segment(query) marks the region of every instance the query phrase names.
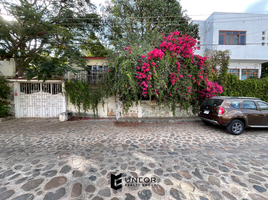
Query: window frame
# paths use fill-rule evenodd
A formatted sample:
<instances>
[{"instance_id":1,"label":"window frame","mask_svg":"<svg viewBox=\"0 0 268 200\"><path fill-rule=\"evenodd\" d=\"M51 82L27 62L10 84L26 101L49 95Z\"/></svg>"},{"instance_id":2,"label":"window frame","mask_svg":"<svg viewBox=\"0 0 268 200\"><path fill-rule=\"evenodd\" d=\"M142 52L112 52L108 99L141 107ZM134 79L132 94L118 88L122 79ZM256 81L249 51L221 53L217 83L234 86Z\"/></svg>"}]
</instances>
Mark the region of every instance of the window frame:
<instances>
[{"instance_id":1,"label":"window frame","mask_svg":"<svg viewBox=\"0 0 268 200\"><path fill-rule=\"evenodd\" d=\"M259 69L245 69L241 69L241 80L245 80L249 78L251 78L250 74L253 74L257 76L252 76L258 78L259 73ZM247 70L246 77L245 79L242 79L244 74L243 75L243 70ZM253 72L255 73L251 73L250 71L249 76L250 77L247 77L248 73L249 70L253 70L256 71L257 70L257 73Z\"/></svg>"},{"instance_id":2,"label":"window frame","mask_svg":"<svg viewBox=\"0 0 268 200\"><path fill-rule=\"evenodd\" d=\"M219 39L218 44L221 45L246 45L246 39L247 31L242 31L226 30L219 30ZM231 44L231 42L230 40L230 44L226 44L226 35L237 35L232 33L234 32L239 32L238 35L239 35L238 40L238 44ZM240 36L245 36L245 40L244 44L239 44L240 42ZM223 35L224 37L224 39L223 44L220 44L220 36ZM231 32L231 34L226 34L227 32ZM239 33L241 32L246 32L243 34ZM225 33L220 33L223 32Z\"/></svg>"}]
</instances>

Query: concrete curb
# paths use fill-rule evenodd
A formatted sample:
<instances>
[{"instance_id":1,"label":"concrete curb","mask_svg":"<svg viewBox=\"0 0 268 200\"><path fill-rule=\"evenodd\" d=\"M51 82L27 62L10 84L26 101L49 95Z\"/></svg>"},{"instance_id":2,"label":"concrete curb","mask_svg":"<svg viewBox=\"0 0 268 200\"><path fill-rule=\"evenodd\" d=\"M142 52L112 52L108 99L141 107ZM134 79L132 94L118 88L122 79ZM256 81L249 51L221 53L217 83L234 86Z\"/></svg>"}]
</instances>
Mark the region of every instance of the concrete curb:
<instances>
[{"instance_id":1,"label":"concrete curb","mask_svg":"<svg viewBox=\"0 0 268 200\"><path fill-rule=\"evenodd\" d=\"M117 121L120 122L124 122L141 123L170 123L187 122L201 122L201 119L197 117L180 118L176 118L176 117L174 118L121 118Z\"/></svg>"}]
</instances>

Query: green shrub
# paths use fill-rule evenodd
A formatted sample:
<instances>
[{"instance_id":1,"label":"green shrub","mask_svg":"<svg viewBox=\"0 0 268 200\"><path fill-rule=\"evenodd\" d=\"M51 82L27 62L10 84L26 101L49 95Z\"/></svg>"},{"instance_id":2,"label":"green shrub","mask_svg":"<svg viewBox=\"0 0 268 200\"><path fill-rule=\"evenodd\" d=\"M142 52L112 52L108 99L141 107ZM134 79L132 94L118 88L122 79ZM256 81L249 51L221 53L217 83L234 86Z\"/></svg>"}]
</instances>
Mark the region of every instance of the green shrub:
<instances>
[{"instance_id":1,"label":"green shrub","mask_svg":"<svg viewBox=\"0 0 268 200\"><path fill-rule=\"evenodd\" d=\"M268 102L268 77L259 79L255 78L252 78L244 80L239 80L237 76L230 74L228 74L227 77L227 84L226 91L225 91L228 96L235 96L254 97L259 98L264 101Z\"/></svg>"},{"instance_id":2,"label":"green shrub","mask_svg":"<svg viewBox=\"0 0 268 200\"><path fill-rule=\"evenodd\" d=\"M0 77L0 117L6 117L8 114L8 107L7 100L10 93L11 89L8 85L8 83L5 79L4 77Z\"/></svg>"},{"instance_id":3,"label":"green shrub","mask_svg":"<svg viewBox=\"0 0 268 200\"><path fill-rule=\"evenodd\" d=\"M94 117L98 117L98 104L101 103L104 107L104 103L103 99L104 95L104 91L102 88L102 84L99 84L98 86L90 84L85 80L66 80L65 83L65 93L67 97L69 97L71 103L77 107L79 115L81 115L81 109L82 107L84 111L84 115L86 116L86 112L92 109L94 114Z\"/></svg>"}]
</instances>

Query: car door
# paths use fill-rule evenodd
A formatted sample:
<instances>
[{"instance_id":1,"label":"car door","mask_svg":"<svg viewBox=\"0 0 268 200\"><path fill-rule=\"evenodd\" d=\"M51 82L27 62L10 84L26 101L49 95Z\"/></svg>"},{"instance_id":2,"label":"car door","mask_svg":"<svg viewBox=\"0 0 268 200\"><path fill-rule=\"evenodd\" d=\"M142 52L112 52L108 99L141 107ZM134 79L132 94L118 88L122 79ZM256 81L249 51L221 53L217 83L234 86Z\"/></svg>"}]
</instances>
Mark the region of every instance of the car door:
<instances>
[{"instance_id":1,"label":"car door","mask_svg":"<svg viewBox=\"0 0 268 200\"><path fill-rule=\"evenodd\" d=\"M268 126L268 104L265 102L258 101L257 103L263 115L262 121L262 125L264 126Z\"/></svg>"},{"instance_id":2,"label":"car door","mask_svg":"<svg viewBox=\"0 0 268 200\"><path fill-rule=\"evenodd\" d=\"M244 100L243 103L243 116L244 114L247 119L248 123L248 125L262 125L262 120L263 116L262 112L258 110L256 105L254 101L248 100Z\"/></svg>"}]
</instances>

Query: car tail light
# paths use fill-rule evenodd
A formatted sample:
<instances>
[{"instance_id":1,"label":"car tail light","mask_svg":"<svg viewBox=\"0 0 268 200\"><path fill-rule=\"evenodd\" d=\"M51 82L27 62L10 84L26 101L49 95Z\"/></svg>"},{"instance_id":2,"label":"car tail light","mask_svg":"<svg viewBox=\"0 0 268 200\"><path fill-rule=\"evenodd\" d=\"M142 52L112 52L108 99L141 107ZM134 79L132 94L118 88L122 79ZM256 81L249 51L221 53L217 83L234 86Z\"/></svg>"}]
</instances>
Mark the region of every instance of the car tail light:
<instances>
[{"instance_id":1,"label":"car tail light","mask_svg":"<svg viewBox=\"0 0 268 200\"><path fill-rule=\"evenodd\" d=\"M218 114L221 115L224 113L224 109L225 108L221 107L220 106Z\"/></svg>"}]
</instances>

